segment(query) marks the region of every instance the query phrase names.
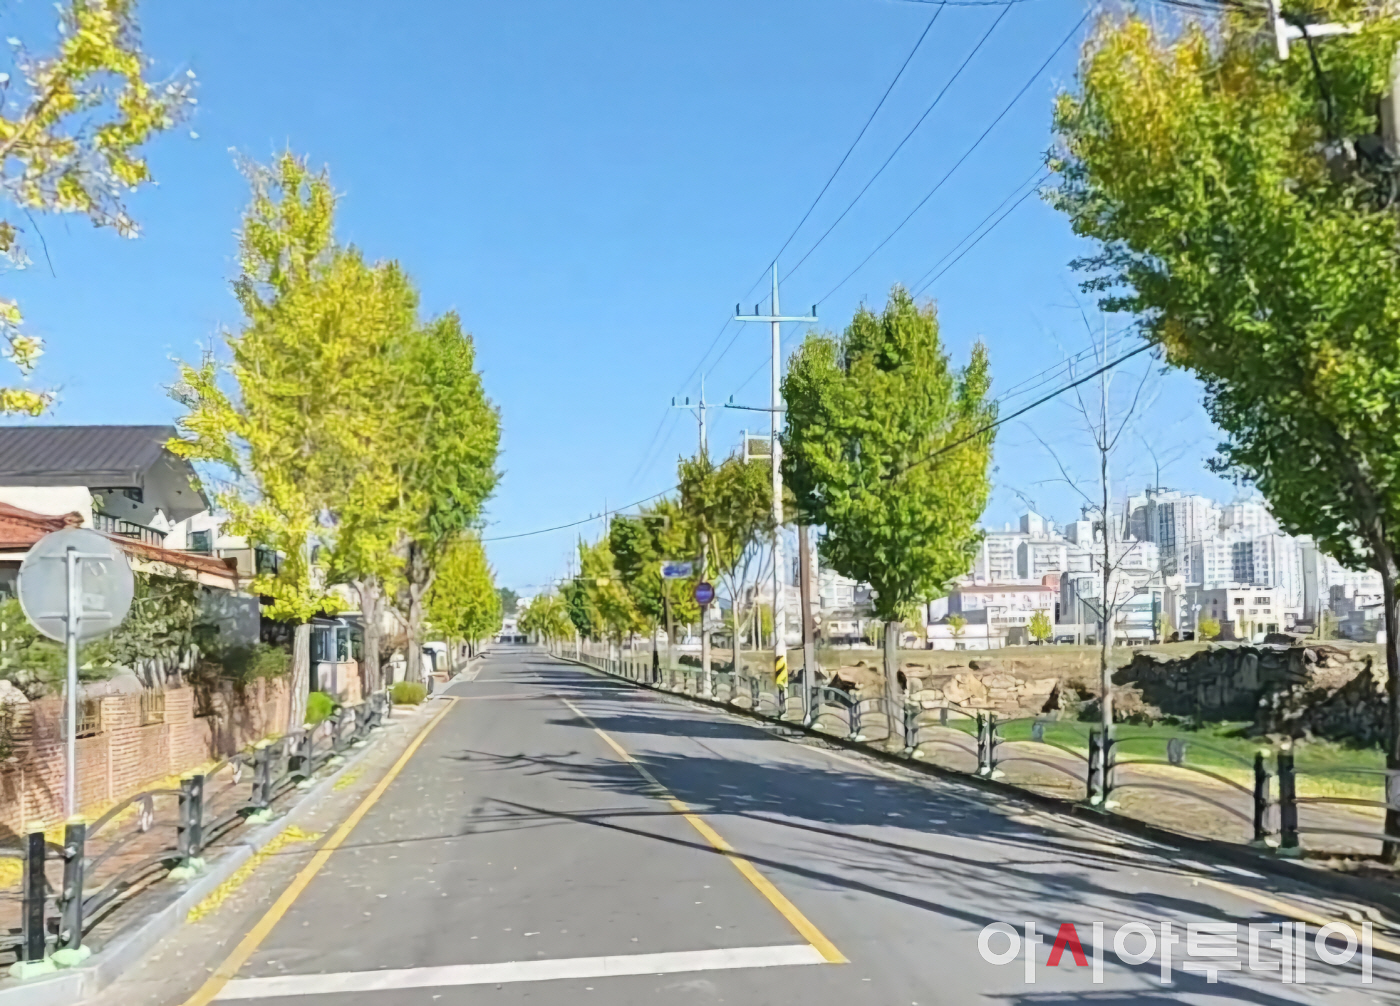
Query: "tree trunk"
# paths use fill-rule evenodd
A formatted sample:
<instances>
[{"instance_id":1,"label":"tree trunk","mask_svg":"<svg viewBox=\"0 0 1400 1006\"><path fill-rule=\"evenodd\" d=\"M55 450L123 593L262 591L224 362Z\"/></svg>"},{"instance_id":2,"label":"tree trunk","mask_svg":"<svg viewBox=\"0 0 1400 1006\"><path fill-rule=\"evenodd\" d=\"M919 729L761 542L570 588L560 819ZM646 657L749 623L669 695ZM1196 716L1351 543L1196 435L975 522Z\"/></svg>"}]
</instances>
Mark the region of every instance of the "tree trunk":
<instances>
[{"instance_id":1,"label":"tree trunk","mask_svg":"<svg viewBox=\"0 0 1400 1006\"><path fill-rule=\"evenodd\" d=\"M741 654L741 648L742 642L740 634L739 615L737 603L731 603L731 609L733 628L732 642L733 660L732 670L736 676L742 673Z\"/></svg>"},{"instance_id":2,"label":"tree trunk","mask_svg":"<svg viewBox=\"0 0 1400 1006\"><path fill-rule=\"evenodd\" d=\"M667 584L667 594L664 600L666 631L668 636L666 649L667 655L667 666L668 674L675 666L674 643L674 625L669 598L669 588ZM707 678L702 683L702 694L707 696L711 694Z\"/></svg>"},{"instance_id":3,"label":"tree trunk","mask_svg":"<svg viewBox=\"0 0 1400 1006\"><path fill-rule=\"evenodd\" d=\"M409 682L421 683L423 679L423 672L421 628L423 610L422 591L410 582L408 587L409 597L406 632L407 637L406 654L407 663L405 677Z\"/></svg>"},{"instance_id":4,"label":"tree trunk","mask_svg":"<svg viewBox=\"0 0 1400 1006\"><path fill-rule=\"evenodd\" d=\"M302 623L295 626L293 636L287 729L288 734L303 729L306 719L310 680L310 657L311 627L310 623Z\"/></svg>"},{"instance_id":5,"label":"tree trunk","mask_svg":"<svg viewBox=\"0 0 1400 1006\"><path fill-rule=\"evenodd\" d=\"M886 712L888 719L888 733L887 744L897 739L903 739L903 696L898 680L898 645L902 628L902 621L888 620L884 624L884 637L883 641L885 685Z\"/></svg>"},{"instance_id":6,"label":"tree trunk","mask_svg":"<svg viewBox=\"0 0 1400 1006\"><path fill-rule=\"evenodd\" d=\"M363 695L367 696L381 688L380 641L380 609L382 596L377 578L372 577L358 583L361 612L364 627L363 666L361 675Z\"/></svg>"},{"instance_id":7,"label":"tree trunk","mask_svg":"<svg viewBox=\"0 0 1400 1006\"><path fill-rule=\"evenodd\" d=\"M1397 595L1397 572L1392 557L1387 556L1393 561L1380 562L1385 614L1387 681L1388 729L1386 740L1386 768L1394 773L1386 778L1385 799L1390 806L1385 815L1385 830L1387 834L1400 836L1400 797L1400 630L1400 599ZM1400 860L1400 841L1384 842L1382 853L1383 862L1393 864Z\"/></svg>"}]
</instances>

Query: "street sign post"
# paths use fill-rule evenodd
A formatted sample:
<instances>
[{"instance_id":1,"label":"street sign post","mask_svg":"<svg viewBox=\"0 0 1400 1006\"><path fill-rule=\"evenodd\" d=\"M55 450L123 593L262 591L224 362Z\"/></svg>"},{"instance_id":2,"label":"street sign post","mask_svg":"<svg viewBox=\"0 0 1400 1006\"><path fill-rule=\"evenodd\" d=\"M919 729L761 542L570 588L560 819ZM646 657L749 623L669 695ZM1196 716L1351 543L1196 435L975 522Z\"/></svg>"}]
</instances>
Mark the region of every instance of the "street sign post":
<instances>
[{"instance_id":1,"label":"street sign post","mask_svg":"<svg viewBox=\"0 0 1400 1006\"><path fill-rule=\"evenodd\" d=\"M694 561L664 561L660 565L662 579L687 579L694 575Z\"/></svg>"},{"instance_id":2,"label":"street sign post","mask_svg":"<svg viewBox=\"0 0 1400 1006\"><path fill-rule=\"evenodd\" d=\"M18 596L25 615L41 634L66 644L67 656L66 695L66 754L65 809L69 818L76 814L76 745L79 642L97 638L115 629L126 618L134 594L134 579L128 560L113 541L94 531L81 528L67 528L47 534L30 549L19 570Z\"/></svg>"}]
</instances>

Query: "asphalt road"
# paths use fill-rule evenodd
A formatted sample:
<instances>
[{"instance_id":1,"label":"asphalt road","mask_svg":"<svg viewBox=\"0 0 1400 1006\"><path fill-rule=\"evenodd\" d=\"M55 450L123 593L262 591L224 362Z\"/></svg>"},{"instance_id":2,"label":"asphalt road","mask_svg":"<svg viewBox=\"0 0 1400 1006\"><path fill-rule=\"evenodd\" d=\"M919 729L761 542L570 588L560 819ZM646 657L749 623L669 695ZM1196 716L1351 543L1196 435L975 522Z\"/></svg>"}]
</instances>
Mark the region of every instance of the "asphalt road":
<instances>
[{"instance_id":1,"label":"asphalt road","mask_svg":"<svg viewBox=\"0 0 1400 1006\"><path fill-rule=\"evenodd\" d=\"M1308 924L1303 982L1283 983L1277 932L1261 932L1254 971L1247 950L1249 924L1363 917L1350 906L1222 866L1184 860L1177 851L954 783L920 778L808 741L797 742L732 716L629 686L521 646L490 653L475 679L452 685L453 702L404 768L266 934L216 1000L278 1006L396 1006L493 1002L818 1004L1053 1003L1400 1003L1400 966L1377 954L1370 984L1363 984L1358 954L1344 966L1320 962ZM1170 984L1162 984L1161 953L1132 966L1113 953L1113 933L1132 922L1172 927ZM996 921L1038 928L1033 983L1022 956L998 966L979 953L979 933ZM1065 922L1072 922L1090 960L1095 922L1106 932L1101 981L1068 950L1050 968L1051 943ZM1206 957L1205 933L1190 947L1188 925L1227 924L1215 946L1234 957ZM245 937L248 914L235 915L239 931L227 933L220 954ZM187 989L147 997L173 1006L186 1002ZM1210 982L1203 965L1240 966ZM1134 934L1123 947L1131 956L1145 941ZM998 934L987 947L999 954L1009 939ZM278 892L270 889L255 914L266 912Z\"/></svg>"}]
</instances>

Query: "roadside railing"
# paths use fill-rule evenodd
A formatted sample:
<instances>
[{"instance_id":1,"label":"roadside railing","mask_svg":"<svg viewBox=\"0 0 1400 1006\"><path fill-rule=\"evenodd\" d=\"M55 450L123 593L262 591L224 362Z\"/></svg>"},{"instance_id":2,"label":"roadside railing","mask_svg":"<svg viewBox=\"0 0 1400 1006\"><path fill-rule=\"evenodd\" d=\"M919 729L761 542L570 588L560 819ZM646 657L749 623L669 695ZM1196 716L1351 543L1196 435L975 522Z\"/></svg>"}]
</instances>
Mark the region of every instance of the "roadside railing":
<instances>
[{"instance_id":1,"label":"roadside railing","mask_svg":"<svg viewBox=\"0 0 1400 1006\"><path fill-rule=\"evenodd\" d=\"M661 667L654 682L650 662L601 657L582 648L576 658L600 670L681 694L700 696L777 720L797 722L844 741L871 744L916 760L938 761L940 766L1078 803L1125 813L1123 799L1139 792L1197 806L1221 824L1211 830L1214 838L1229 821L1231 836L1288 857L1303 854L1304 836L1326 836L1378 843L1400 843L1400 836L1386 831L1382 812L1400 809L1400 770L1296 764L1292 750L1261 745L1251 758L1202 738L1164 735L1147 727L1115 723L1105 740L1101 726L1051 715L1005 718L990 710L964 707L936 692L916 692L894 709L883 695L868 695L827 684L813 685L810 710L802 710L800 671L781 689L771 675L712 670L707 694L702 670L691 666ZM1154 800L1127 801L1132 813L1155 823ZM1309 844L1309 852L1336 853L1336 844L1320 840Z\"/></svg>"},{"instance_id":2,"label":"roadside railing","mask_svg":"<svg viewBox=\"0 0 1400 1006\"><path fill-rule=\"evenodd\" d=\"M18 846L0 848L0 858L21 860L20 925L0 938L0 952L9 951L19 961L39 961L61 950L78 951L85 937L114 909L165 877L184 878L200 872L205 852L228 838L241 825L266 821L275 802L361 742L390 716L391 706L387 693L376 693L355 706L336 706L328 720L229 757L206 771L180 779L178 788L156 787L128 797L91 822L73 821L64 826L62 843L49 842L41 830L22 837Z\"/></svg>"},{"instance_id":3,"label":"roadside railing","mask_svg":"<svg viewBox=\"0 0 1400 1006\"><path fill-rule=\"evenodd\" d=\"M1327 834L1365 840L1400 843L1400 835L1386 830L1384 812L1391 810L1400 811L1400 771L1390 769L1334 766L1298 767L1293 750L1279 751L1276 757L1279 786L1280 828L1280 851L1286 855L1301 855L1301 836L1305 834ZM1369 789L1368 782L1378 790L1373 796L1298 795L1300 778L1314 781L1314 789L1332 788L1326 784L1340 781L1353 791ZM1371 817L1359 817L1339 825L1323 814L1308 813L1312 808L1348 807L1381 812L1373 825Z\"/></svg>"}]
</instances>

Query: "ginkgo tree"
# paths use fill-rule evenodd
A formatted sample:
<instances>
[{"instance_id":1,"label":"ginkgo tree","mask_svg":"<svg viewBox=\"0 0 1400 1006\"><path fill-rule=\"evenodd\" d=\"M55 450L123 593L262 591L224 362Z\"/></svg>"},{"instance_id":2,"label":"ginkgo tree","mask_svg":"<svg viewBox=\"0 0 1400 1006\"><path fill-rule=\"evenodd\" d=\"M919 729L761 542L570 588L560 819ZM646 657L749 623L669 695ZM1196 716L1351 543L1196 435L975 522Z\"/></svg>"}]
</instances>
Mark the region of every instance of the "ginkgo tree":
<instances>
[{"instance_id":1,"label":"ginkgo tree","mask_svg":"<svg viewBox=\"0 0 1400 1006\"><path fill-rule=\"evenodd\" d=\"M1240 6L1204 24L1189 16L1166 27L1130 13L1104 17L1085 46L1077 90L1061 95L1055 116L1060 141L1049 162L1061 180L1050 196L1080 235L1097 243L1099 252L1079 263L1107 310L1134 312L1169 362L1201 378L1209 415L1226 433L1217 462L1257 484L1286 531L1308 535L1347 567L1376 569L1382 582L1385 608L1389 779L1386 858L1400 860L1400 338L1400 220L1394 164L1384 153L1379 99L1389 89L1400 31L1393 9L1333 0L1309 5L1320 20L1355 24L1357 30L1278 56L1264 11Z\"/></svg>"},{"instance_id":2,"label":"ginkgo tree","mask_svg":"<svg viewBox=\"0 0 1400 1006\"><path fill-rule=\"evenodd\" d=\"M325 558L337 543L334 514L352 492L365 489L373 481L361 478L363 466L378 464L366 446L376 442L384 416L365 406L391 382L387 347L412 321L416 299L403 273L392 264L368 265L355 250L338 247L333 240L334 196L327 173L313 173L303 161L287 153L272 166L244 165L254 193L239 234L240 270L233 289L246 317L242 328L225 336L230 360L222 367L211 356L198 366L183 365L172 395L188 409L178 422L182 435L169 445L176 454L225 469L231 476L215 498L228 517L226 529L277 555L276 569L259 569L251 587L272 600L266 616L294 625L289 729L301 728L309 683L311 617L340 610L344 604L325 576Z\"/></svg>"},{"instance_id":3,"label":"ginkgo tree","mask_svg":"<svg viewBox=\"0 0 1400 1006\"><path fill-rule=\"evenodd\" d=\"M444 551L426 601L428 619L434 631L443 635L449 641L461 641L474 645L499 630L502 624L501 599L494 582L494 577L479 535L470 531L454 539Z\"/></svg>"},{"instance_id":4,"label":"ginkgo tree","mask_svg":"<svg viewBox=\"0 0 1400 1006\"><path fill-rule=\"evenodd\" d=\"M788 406L783 441L783 475L806 522L825 527L820 554L838 573L872 585L876 613L883 622L886 705L893 735L899 718L898 647L903 622L915 604L937 597L972 565L981 536L977 526L988 499L994 404L987 398L991 373L985 346L976 343L966 366L956 368L944 347L933 305L918 305L904 289L895 286L881 314L862 306L840 336L811 334L792 358L782 389Z\"/></svg>"},{"instance_id":5,"label":"ginkgo tree","mask_svg":"<svg viewBox=\"0 0 1400 1006\"><path fill-rule=\"evenodd\" d=\"M137 237L138 227L123 203L124 195L153 180L141 148L154 135L175 126L193 104L194 72L164 82L148 77L151 62L141 48L133 0L71 0L59 4L59 37L52 53L35 53L11 36L10 72L0 74L0 187L6 200L32 225L36 213L84 214L96 227L110 227L124 237ZM43 350L40 338L24 332L22 314L16 301L0 298L0 353L29 378ZM28 387L0 387L0 414L40 414L50 405L53 393ZM0 218L0 255L21 268L28 260L20 237L25 228L13 218Z\"/></svg>"}]
</instances>

